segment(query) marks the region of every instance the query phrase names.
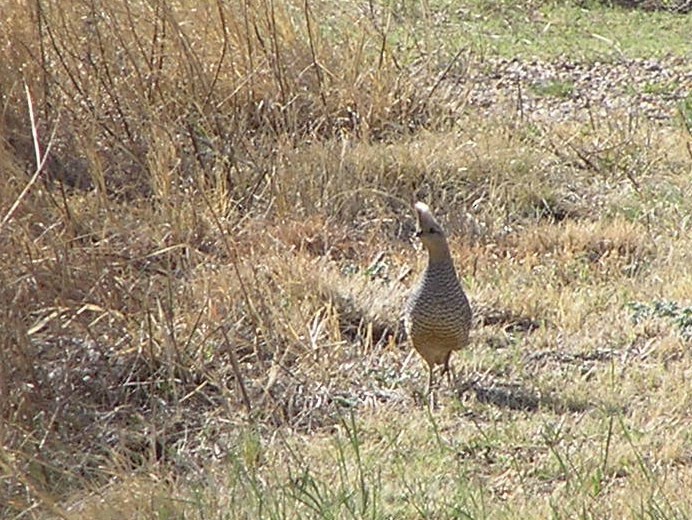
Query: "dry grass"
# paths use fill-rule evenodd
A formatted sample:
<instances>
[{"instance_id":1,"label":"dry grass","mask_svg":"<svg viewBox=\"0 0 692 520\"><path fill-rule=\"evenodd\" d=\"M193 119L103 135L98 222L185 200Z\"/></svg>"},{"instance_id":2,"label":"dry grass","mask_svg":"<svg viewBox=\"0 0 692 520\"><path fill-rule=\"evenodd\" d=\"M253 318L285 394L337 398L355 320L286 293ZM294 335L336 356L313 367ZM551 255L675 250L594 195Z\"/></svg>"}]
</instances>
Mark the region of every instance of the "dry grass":
<instances>
[{"instance_id":1,"label":"dry grass","mask_svg":"<svg viewBox=\"0 0 692 520\"><path fill-rule=\"evenodd\" d=\"M682 518L691 515L687 493L691 479L689 344L692 334L690 204L692 157L689 129L676 118L654 122L632 110L553 120L505 98L489 113L464 100L474 86L449 77L488 67L476 54L425 51L445 6L404 2L399 6L321 2L100 2L15 2L7 4L0 26L2 114L0 136L0 516L10 518L460 518L584 517ZM453 236L452 249L477 315L472 348L455 359L459 383L439 390L437 409L424 406L422 365L406 345L399 323L400 305L424 260L411 244L413 198L429 201ZM541 7L527 2L515 7L535 14Z\"/></svg>"}]
</instances>

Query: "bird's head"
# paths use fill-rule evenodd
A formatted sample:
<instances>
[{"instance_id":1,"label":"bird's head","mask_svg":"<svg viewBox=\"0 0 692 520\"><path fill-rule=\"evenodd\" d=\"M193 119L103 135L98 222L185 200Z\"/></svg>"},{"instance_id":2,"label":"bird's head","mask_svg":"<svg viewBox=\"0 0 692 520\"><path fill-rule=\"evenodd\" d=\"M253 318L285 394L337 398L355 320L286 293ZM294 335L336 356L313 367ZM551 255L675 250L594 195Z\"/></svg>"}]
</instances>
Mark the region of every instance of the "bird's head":
<instances>
[{"instance_id":1,"label":"bird's head","mask_svg":"<svg viewBox=\"0 0 692 520\"><path fill-rule=\"evenodd\" d=\"M422 202L416 202L414 206L418 219L418 230L417 234L424 246L432 257L438 254L443 254L448 251L446 237L443 229L433 216L428 205Z\"/></svg>"}]
</instances>

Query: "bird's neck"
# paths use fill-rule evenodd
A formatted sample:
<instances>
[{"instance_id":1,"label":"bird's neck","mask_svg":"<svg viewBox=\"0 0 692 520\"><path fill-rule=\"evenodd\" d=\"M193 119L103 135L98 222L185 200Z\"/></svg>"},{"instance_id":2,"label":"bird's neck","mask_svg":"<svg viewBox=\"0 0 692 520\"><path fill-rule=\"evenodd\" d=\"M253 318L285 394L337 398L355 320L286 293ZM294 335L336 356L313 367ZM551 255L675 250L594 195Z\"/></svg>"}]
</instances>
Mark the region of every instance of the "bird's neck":
<instances>
[{"instance_id":1,"label":"bird's neck","mask_svg":"<svg viewBox=\"0 0 692 520\"><path fill-rule=\"evenodd\" d=\"M452 260L450 251L446 241L431 244L428 249L428 266L431 267L439 265L452 265Z\"/></svg>"}]
</instances>

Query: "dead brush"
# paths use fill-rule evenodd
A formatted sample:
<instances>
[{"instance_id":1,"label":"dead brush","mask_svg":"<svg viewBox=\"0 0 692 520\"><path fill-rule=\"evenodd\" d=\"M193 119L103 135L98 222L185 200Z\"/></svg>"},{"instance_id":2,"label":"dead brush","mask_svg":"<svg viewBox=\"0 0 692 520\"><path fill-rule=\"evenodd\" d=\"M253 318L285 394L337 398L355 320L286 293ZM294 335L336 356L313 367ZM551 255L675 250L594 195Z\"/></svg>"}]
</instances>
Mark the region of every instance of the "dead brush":
<instances>
[{"instance_id":1,"label":"dead brush","mask_svg":"<svg viewBox=\"0 0 692 520\"><path fill-rule=\"evenodd\" d=\"M9 248L11 257L28 259L6 271L10 289L27 284L21 304L32 317L25 326L33 332L81 337L100 342L108 335L118 337L118 349L151 359L150 377L159 372L158 358L177 367L166 380L196 381L188 369L195 356L186 357L202 325L180 314L178 304L188 296L178 286L179 278L197 267L201 252L213 251L237 263L246 260L208 236L223 229L232 235L253 206L271 207L271 199L264 190L271 178L277 143L322 138L342 133L375 137L397 126L404 128L424 108L410 79L396 68L383 42L386 35L371 28L370 21L355 12L350 14L354 24L331 35L315 23L323 5L299 2L261 3L216 3L208 6L129 2L120 5L75 0L66 4L38 1L24 14L14 10L3 23L8 52L2 90L18 100L17 82L24 76L35 97L41 137L56 127L54 146L37 193L29 192L26 198L36 209L20 203L14 217L26 218L21 228L14 222L7 228L24 235ZM9 103L3 123L12 160L31 161L34 157L26 118L16 103ZM246 298L246 310L256 306L252 326L269 331L261 291ZM3 209L17 199L17 190L3 190ZM7 186L19 185L22 173L17 167ZM136 204L139 196L146 196L153 210ZM80 190L92 188L98 197L90 200ZM259 284L261 273L244 273ZM335 49L330 38L339 39L345 47ZM202 189L209 194L202 200L194 197ZM45 200L33 204L39 193Z\"/></svg>"},{"instance_id":2,"label":"dead brush","mask_svg":"<svg viewBox=\"0 0 692 520\"><path fill-rule=\"evenodd\" d=\"M493 368L492 388L510 397L527 387L520 356L528 338L554 350L565 335L575 347L625 341L607 283L624 283L622 269L628 262L645 266L632 276L644 294L660 276L644 277L651 255L641 218L625 218L615 209L632 185L609 168L626 157L652 180L675 162L653 152L640 154L644 132L628 133L631 146L603 161L604 175L595 175L571 155L564 162L543 143L529 140L503 117L452 113L469 99L456 63L466 50L452 50L448 63L437 62L449 48L435 50L435 59L392 32L417 7L291 0L198 3L70 1L9 2L0 21L0 87L4 106L0 121L0 427L0 516L79 517L86 501L121 517L132 511L171 516L188 507L209 517L217 513L191 496L199 489L229 501L218 508L233 516L281 516L342 513L332 507L351 501L351 450L363 450L361 487L373 508L403 503L397 518L417 514L394 490L405 489L420 513L441 505L439 489L454 503L468 488L483 505L486 497L467 476L480 473L491 486L501 481L533 501L538 487L560 495L565 476L528 458L507 471L508 454L545 445L533 435L545 420L580 426L554 406L546 416L539 403L519 417L492 396L463 413L455 401L435 417L422 415L410 396L419 373L408 364L396 319L412 267L410 197L413 192L444 204L444 220L457 238L452 249L478 306L483 332L471 354L478 369ZM336 465L321 465L323 446L349 431L351 446ZM575 386L544 369L537 376L568 401ZM677 242L654 236L680 266L686 258L681 224ZM595 275L587 280L552 270L561 260L588 267ZM473 467L459 456L467 443L478 444L479 464L496 457L496 464ZM462 92L448 111L438 110L438 98ZM424 4L426 31L436 23L435 6ZM586 316L605 333L590 334L578 325ZM574 454L579 446L558 439L550 446ZM34 102L34 125L27 114L24 81ZM563 197L574 194L576 211L561 211ZM534 211L545 201L555 209L552 219ZM315 488L326 498L323 510L309 500ZM670 203L662 213L666 226L676 227ZM688 285L676 283L674 299L683 303ZM221 494L210 472L211 465L223 472ZM480 225L467 231L465 211ZM408 462L420 456L411 481ZM678 174L677 186L684 195L686 177ZM656 195L641 190L642 206ZM148 502L149 484L161 494ZM561 137L570 138L574 129L565 124Z\"/></svg>"},{"instance_id":3,"label":"dead brush","mask_svg":"<svg viewBox=\"0 0 692 520\"><path fill-rule=\"evenodd\" d=\"M315 22L324 6L307 2L217 2L204 7L183 3L175 9L159 3L129 2L119 5L72 0L67 4L37 1L29 18L14 17L14 34L29 34L12 58L25 77L38 79L31 85L49 127L58 114L43 107L58 107L62 118L51 176L74 186L91 186L112 194L165 194L168 183L185 190L200 183L223 186L234 200L248 204L258 185L266 181L267 172L260 166L264 153L282 138L295 143L308 139L351 134L367 140L399 128L407 132L411 122L424 120L427 103L414 82L396 67L385 43L387 34L376 31L369 20L356 12L345 14L354 24L350 27L333 26L330 33ZM160 170L156 156L169 149L166 170Z\"/></svg>"},{"instance_id":4,"label":"dead brush","mask_svg":"<svg viewBox=\"0 0 692 520\"><path fill-rule=\"evenodd\" d=\"M594 275L610 277L615 274L633 276L646 266L654 257L656 250L655 245L644 226L622 219L615 219L609 222L580 222L568 221L555 225L540 225L517 238L509 237L503 240L507 255L517 261L538 264L548 262L565 265L584 262L590 266Z\"/></svg>"}]
</instances>

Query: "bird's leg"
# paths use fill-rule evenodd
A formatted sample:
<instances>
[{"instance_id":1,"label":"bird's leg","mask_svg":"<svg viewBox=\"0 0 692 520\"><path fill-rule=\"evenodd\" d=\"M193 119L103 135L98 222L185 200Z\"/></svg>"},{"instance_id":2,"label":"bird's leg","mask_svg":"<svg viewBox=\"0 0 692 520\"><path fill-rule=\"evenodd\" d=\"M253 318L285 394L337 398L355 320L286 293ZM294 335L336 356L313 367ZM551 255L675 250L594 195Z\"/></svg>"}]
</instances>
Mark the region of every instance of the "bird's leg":
<instances>
[{"instance_id":1,"label":"bird's leg","mask_svg":"<svg viewBox=\"0 0 692 520\"><path fill-rule=\"evenodd\" d=\"M447 356L445 360L442 372L442 375L446 374L450 387L454 388L454 382L455 376L451 364L451 351Z\"/></svg>"},{"instance_id":2,"label":"bird's leg","mask_svg":"<svg viewBox=\"0 0 692 520\"><path fill-rule=\"evenodd\" d=\"M428 377L427 393L426 394L428 401L428 406L431 411L435 408L435 392L433 392L434 363L429 363L428 366L429 370Z\"/></svg>"},{"instance_id":3,"label":"bird's leg","mask_svg":"<svg viewBox=\"0 0 692 520\"><path fill-rule=\"evenodd\" d=\"M430 395L432 391L433 371L433 365L434 364L430 363L428 364L429 372L428 377L427 390L426 395Z\"/></svg>"}]
</instances>

